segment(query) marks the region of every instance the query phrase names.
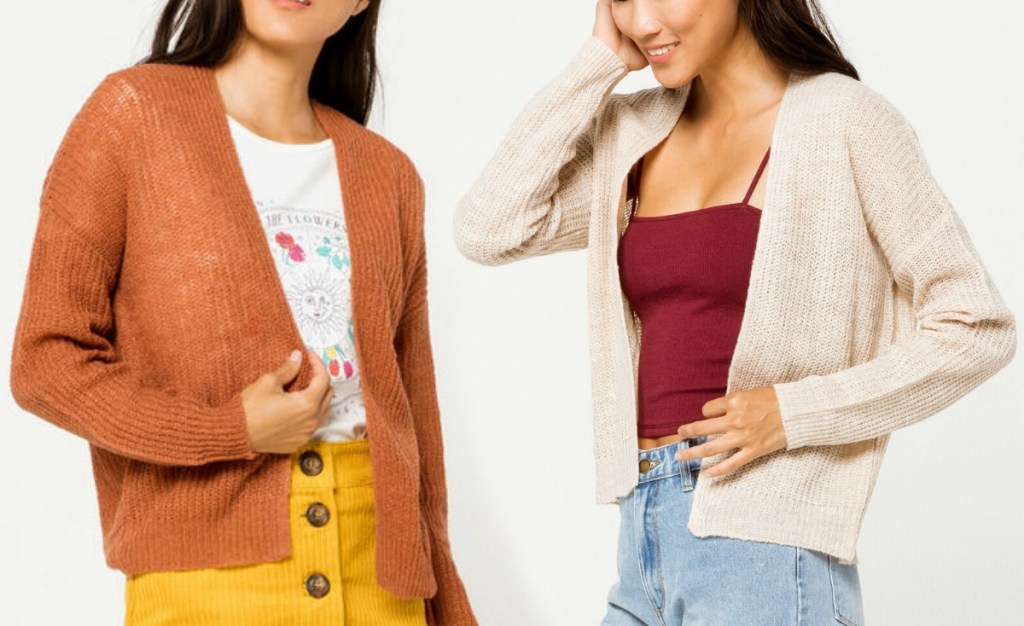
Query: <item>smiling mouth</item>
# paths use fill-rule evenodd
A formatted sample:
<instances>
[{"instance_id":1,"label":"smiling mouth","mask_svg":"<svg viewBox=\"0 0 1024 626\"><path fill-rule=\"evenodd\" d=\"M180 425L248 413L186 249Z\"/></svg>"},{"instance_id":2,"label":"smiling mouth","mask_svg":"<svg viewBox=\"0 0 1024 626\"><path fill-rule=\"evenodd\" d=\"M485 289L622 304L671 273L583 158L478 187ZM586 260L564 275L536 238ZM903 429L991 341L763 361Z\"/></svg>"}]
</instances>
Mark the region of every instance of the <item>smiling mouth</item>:
<instances>
[{"instance_id":1,"label":"smiling mouth","mask_svg":"<svg viewBox=\"0 0 1024 626\"><path fill-rule=\"evenodd\" d=\"M654 49L650 49L646 50L647 54L652 57L658 57L667 54L677 47L678 43L671 44Z\"/></svg>"}]
</instances>

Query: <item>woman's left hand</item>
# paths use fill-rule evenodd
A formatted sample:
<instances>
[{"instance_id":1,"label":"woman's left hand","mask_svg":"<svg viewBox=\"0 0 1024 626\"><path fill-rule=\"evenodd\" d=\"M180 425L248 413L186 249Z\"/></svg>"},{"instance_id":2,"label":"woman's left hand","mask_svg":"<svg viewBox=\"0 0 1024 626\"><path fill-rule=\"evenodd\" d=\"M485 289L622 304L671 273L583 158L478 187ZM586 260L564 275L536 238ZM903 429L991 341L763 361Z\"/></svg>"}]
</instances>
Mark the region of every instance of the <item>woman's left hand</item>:
<instances>
[{"instance_id":1,"label":"woman's left hand","mask_svg":"<svg viewBox=\"0 0 1024 626\"><path fill-rule=\"evenodd\" d=\"M707 469L701 469L701 473L710 477L721 476L732 472L753 460L770 453L787 447L787 441L781 419L780 411L774 387L768 386L730 393L705 403L702 408L702 413L706 419L684 425L678 429L678 434L687 439L706 435L721 434L721 436L697 446L676 453L676 459L683 461L711 456L733 450L738 450L726 459Z\"/></svg>"}]
</instances>

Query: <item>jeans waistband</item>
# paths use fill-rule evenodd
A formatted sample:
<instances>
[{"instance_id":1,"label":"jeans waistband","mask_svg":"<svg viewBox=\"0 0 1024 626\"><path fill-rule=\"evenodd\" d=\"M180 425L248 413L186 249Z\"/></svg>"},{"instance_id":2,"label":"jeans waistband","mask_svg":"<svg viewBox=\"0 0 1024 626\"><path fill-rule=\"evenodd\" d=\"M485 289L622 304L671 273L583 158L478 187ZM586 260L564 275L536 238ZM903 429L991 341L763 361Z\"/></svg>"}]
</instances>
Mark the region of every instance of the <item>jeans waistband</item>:
<instances>
[{"instance_id":1,"label":"jeans waistband","mask_svg":"<svg viewBox=\"0 0 1024 626\"><path fill-rule=\"evenodd\" d=\"M638 451L638 458L639 484L683 474L689 476L697 473L700 468L702 459L694 459L684 463L676 460L674 455L677 451L698 445L706 440L705 436L692 439L685 439L655 448Z\"/></svg>"}]
</instances>

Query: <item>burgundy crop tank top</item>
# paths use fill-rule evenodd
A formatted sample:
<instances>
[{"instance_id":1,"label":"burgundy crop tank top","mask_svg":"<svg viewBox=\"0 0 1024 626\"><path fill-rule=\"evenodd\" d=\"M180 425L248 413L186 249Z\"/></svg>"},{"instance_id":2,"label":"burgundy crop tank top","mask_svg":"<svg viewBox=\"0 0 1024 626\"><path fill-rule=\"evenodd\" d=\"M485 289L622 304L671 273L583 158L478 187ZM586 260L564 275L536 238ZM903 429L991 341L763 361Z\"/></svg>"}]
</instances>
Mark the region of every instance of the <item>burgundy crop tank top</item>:
<instances>
[{"instance_id":1,"label":"burgundy crop tank top","mask_svg":"<svg viewBox=\"0 0 1024 626\"><path fill-rule=\"evenodd\" d=\"M726 392L728 374L745 306L761 211L748 203L767 164L770 151L766 152L742 202L653 217L636 217L643 158L637 164L627 183L627 193L633 208L628 225L618 245L618 259L621 288L641 322L642 331L638 379L638 436L657 437L674 434L681 425L702 419L702 405Z\"/></svg>"}]
</instances>

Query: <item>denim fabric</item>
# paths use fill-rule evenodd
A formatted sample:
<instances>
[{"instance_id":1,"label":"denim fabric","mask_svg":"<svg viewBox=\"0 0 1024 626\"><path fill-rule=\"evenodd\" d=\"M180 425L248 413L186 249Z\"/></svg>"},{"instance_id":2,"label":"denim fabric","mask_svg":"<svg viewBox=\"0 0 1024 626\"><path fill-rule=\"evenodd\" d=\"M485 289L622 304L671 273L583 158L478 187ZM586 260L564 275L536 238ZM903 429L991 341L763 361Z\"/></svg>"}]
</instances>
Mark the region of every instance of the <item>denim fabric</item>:
<instances>
[{"instance_id":1,"label":"denim fabric","mask_svg":"<svg viewBox=\"0 0 1024 626\"><path fill-rule=\"evenodd\" d=\"M822 626L831 625L860 626L864 624L857 566L842 564L827 554L799 547L719 537L697 538L687 529L694 487L698 479L700 459L681 464L673 457L677 450L702 442L697 438L639 452L638 467L648 471L640 473L639 484L627 497L620 499L621 522L618 549L618 581L609 592L607 613L602 626Z\"/></svg>"}]
</instances>

